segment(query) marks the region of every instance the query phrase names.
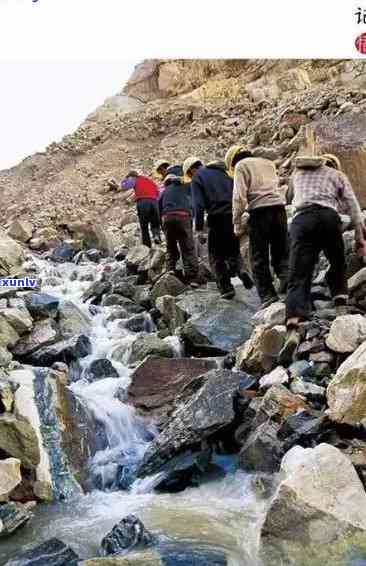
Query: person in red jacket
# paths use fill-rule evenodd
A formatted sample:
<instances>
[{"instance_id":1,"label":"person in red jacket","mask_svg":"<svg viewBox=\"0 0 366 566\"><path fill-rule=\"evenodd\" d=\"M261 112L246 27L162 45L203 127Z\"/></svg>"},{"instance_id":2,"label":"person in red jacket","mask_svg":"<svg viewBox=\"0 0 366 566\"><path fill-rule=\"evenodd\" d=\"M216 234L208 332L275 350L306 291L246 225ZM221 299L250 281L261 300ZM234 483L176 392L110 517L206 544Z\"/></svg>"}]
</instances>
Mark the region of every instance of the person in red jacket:
<instances>
[{"instance_id":1,"label":"person in red jacket","mask_svg":"<svg viewBox=\"0 0 366 566\"><path fill-rule=\"evenodd\" d=\"M129 190L134 189L134 199L136 203L138 217L140 225L143 244L151 248L151 241L149 229L150 227L155 244L161 244L160 231L160 220L158 203L159 195L159 189L156 183L146 176L140 175L135 171L130 171L121 183L122 190Z\"/></svg>"}]
</instances>

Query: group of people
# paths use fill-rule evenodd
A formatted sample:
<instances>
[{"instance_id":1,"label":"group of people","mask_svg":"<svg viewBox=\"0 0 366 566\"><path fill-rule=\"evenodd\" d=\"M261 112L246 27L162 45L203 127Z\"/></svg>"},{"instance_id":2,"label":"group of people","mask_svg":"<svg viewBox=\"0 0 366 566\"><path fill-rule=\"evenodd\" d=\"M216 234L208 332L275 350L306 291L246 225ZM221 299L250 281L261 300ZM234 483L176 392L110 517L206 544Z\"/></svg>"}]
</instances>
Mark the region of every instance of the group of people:
<instances>
[{"instance_id":1,"label":"group of people","mask_svg":"<svg viewBox=\"0 0 366 566\"><path fill-rule=\"evenodd\" d=\"M366 249L364 217L347 176L343 173L338 157L328 154L317 157L300 157L296 159L288 190L284 191L280 185L275 165L271 160L254 156L248 148L236 144L228 150L223 162L217 161L206 164L197 157L188 157L182 165L171 165L166 159L155 163L155 174L161 178L160 186L151 179L131 170L121 184L123 189L134 189L138 215L144 244L151 247L150 226L154 242L160 243L160 227L164 231L167 249L167 271L175 272L178 259L182 257L185 279L193 288L199 285L198 273L199 265L196 250L194 232L201 244L206 242L205 221L207 225L209 262L222 298L230 300L236 295L231 279L237 276L248 290L255 284L263 309L286 294L287 336L280 357L280 363L287 366L292 360L300 340L299 325L311 315L311 289L313 272L322 250L330 264L326 277L335 305L337 315L345 314L348 298L345 254L340 213L348 213L352 219L357 247ZM252 276L245 268L240 249L240 239L249 237L250 260ZM289 234L285 205L291 201L295 211Z\"/></svg>"}]
</instances>

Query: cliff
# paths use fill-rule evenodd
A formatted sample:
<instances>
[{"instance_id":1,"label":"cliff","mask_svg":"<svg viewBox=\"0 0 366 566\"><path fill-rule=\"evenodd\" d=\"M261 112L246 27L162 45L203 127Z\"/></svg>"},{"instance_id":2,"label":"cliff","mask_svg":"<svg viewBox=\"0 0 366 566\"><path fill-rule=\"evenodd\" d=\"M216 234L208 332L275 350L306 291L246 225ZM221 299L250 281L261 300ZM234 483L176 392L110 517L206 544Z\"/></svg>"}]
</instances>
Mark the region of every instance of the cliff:
<instances>
[{"instance_id":1,"label":"cliff","mask_svg":"<svg viewBox=\"0 0 366 566\"><path fill-rule=\"evenodd\" d=\"M75 132L64 137L60 143L52 143L45 152L28 157L16 167L0 172L0 186L2 197L0 221L5 228L13 218L29 219L38 230L49 226L59 229L73 220L100 222L118 240L119 226L128 207L122 194L109 191L107 181L111 176L119 180L130 167L139 168L150 174L154 160L162 156L178 163L188 155L196 154L205 159L221 158L230 144L239 142L248 145L260 154L271 156L278 165L282 183L286 183L291 167L292 159L299 149L301 125L311 124L319 134L321 147L339 148L348 169L353 169L360 184L363 177L363 146L366 136L366 63L362 61L280 60L147 60L137 67L123 91L110 98L83 122ZM363 189L357 185L357 190L364 199Z\"/></svg>"}]
</instances>

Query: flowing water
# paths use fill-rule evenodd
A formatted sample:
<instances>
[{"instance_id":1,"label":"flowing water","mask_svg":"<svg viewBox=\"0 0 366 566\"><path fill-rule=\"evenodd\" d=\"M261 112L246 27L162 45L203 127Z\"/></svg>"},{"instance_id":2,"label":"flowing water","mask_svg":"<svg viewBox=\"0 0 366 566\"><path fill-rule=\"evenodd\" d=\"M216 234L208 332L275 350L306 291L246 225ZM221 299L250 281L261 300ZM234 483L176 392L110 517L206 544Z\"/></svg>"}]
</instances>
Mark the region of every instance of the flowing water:
<instances>
[{"instance_id":1,"label":"flowing water","mask_svg":"<svg viewBox=\"0 0 366 566\"><path fill-rule=\"evenodd\" d=\"M220 479L216 478L197 488L190 488L179 494L156 494L153 489L156 478L149 478L136 482L127 490L116 489L122 480L118 473L126 463L132 468L140 460L156 432L137 415L132 407L123 402L123 392L129 384L131 370L127 367L131 344L139 336L120 327L117 321L107 321L105 309L101 308L92 316L87 305L81 301L82 292L90 286L90 281L83 281L83 273L93 267L95 278L99 278L101 267L94 264L76 266L72 264L53 265L37 259L36 264L41 270L41 277L46 283L41 290L72 302L90 318L92 353L81 361L80 379L70 386L75 395L102 426L107 444L93 456L90 465L90 475L96 488L92 492L67 502L40 505L36 508L34 519L24 528L0 545L0 564L4 564L7 559L26 547L55 536L70 544L83 559L100 554L100 542L104 535L122 518L130 513L135 513L149 529L186 541L203 542L225 550L228 554L230 566L258 565L256 554L258 543L259 526L267 503L256 488L256 478L236 469L234 461L218 456L216 461L225 471L225 476ZM84 377L85 371L92 361L99 358L112 359L113 350L122 344L124 349L122 363L112 362L119 374L119 378L105 378L90 384ZM168 337L168 341L174 345L177 356L182 354L177 337ZM46 284L53 278L52 287Z\"/></svg>"}]
</instances>

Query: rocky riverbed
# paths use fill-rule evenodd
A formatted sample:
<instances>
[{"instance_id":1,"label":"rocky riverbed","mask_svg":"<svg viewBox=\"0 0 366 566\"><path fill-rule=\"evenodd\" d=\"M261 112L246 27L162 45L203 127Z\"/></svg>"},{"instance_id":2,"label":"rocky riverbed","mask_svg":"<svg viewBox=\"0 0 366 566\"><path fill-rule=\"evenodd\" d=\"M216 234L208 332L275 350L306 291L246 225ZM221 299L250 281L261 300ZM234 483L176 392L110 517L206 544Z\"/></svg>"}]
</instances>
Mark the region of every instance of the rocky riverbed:
<instances>
[{"instance_id":1,"label":"rocky riverbed","mask_svg":"<svg viewBox=\"0 0 366 566\"><path fill-rule=\"evenodd\" d=\"M366 270L353 253L353 236L346 216L343 221L349 271L350 314L336 318L325 281L326 261L323 257L314 276L312 295L314 311L312 320L303 325L299 360L287 369L277 366L277 357L285 336L283 301L261 311L255 291L247 292L237 280L235 300L221 300L208 268L204 250L200 250L201 287L194 291L186 287L179 275L165 274L163 245L152 250L139 246L114 250L98 249L72 240L37 256L4 233L0 233L0 266L2 276L27 276L38 280L35 290L4 286L0 291L0 563L9 566L91 566L143 564L201 566L230 565L321 564L357 565L366 559L366 443L365 418Z\"/></svg>"}]
</instances>

